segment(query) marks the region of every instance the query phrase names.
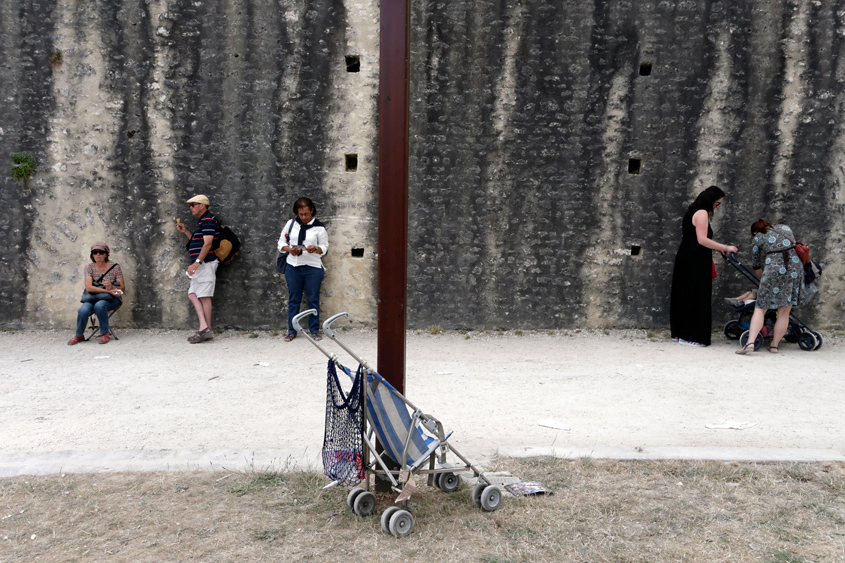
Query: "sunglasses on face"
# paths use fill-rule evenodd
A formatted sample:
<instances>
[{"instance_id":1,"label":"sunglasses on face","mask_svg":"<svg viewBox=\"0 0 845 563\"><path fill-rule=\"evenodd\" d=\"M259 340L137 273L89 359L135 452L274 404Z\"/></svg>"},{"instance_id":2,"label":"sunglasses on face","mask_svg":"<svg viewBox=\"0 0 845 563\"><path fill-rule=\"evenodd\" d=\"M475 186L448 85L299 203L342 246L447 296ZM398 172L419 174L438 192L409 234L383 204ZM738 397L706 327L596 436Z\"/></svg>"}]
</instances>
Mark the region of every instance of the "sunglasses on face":
<instances>
[{"instance_id":1,"label":"sunglasses on face","mask_svg":"<svg viewBox=\"0 0 845 563\"><path fill-rule=\"evenodd\" d=\"M105 255L106 253L105 251L101 250L94 250L90 253L93 255L97 255L100 254Z\"/></svg>"}]
</instances>

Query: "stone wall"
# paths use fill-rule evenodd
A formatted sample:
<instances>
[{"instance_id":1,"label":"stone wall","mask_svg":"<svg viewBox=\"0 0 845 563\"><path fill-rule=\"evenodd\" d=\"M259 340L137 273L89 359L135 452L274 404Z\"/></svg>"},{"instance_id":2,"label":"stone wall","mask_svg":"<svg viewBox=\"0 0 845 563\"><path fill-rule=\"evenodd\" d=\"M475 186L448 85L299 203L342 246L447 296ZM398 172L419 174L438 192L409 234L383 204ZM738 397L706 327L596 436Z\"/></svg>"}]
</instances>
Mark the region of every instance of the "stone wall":
<instances>
[{"instance_id":1,"label":"stone wall","mask_svg":"<svg viewBox=\"0 0 845 563\"><path fill-rule=\"evenodd\" d=\"M662 327L668 324L668 293L682 214L695 195L710 183L722 186L729 195L713 221L717 240L738 244L743 260L749 259L748 225L760 216L789 223L826 266L822 296L800 316L819 327L842 327L845 151L845 1L569 1L415 0L412 4L409 326L456 328ZM374 324L376 315L378 3L320 0L10 0L0 5L0 153L7 164L0 181L0 327L72 327L90 243L107 240L127 275L130 290L118 321L126 327L188 327L196 323L186 297L184 237L173 226L177 216L192 225L184 200L199 192L210 196L213 212L240 235L245 248L237 264L220 271L215 307L216 325L282 329L286 315L285 282L272 270L276 243L292 202L302 194L314 199L331 236L323 303L325 313L347 310L358 323ZM11 178L8 155L26 151L37 157L38 171L25 186ZM744 286L739 275L718 260L714 297L738 294ZM713 319L730 316L717 299Z\"/></svg>"},{"instance_id":2,"label":"stone wall","mask_svg":"<svg viewBox=\"0 0 845 563\"><path fill-rule=\"evenodd\" d=\"M244 249L236 265L219 269L214 315L218 324L248 328L283 328L286 320L286 286L273 269L277 241L296 197L310 196L331 232L323 304L326 311L348 310L358 322L373 323L375 285L374 228L376 168L377 7L369 4L347 7L334 1L153 1L13 0L0 6L0 52L6 77L0 86L0 149L6 162L11 153L27 151L37 156L38 172L24 188L5 171L0 199L0 227L5 244L0 249L0 321L6 326L72 326L83 286L82 273L92 241L107 240L127 276L129 292L119 315L121 324L148 327L192 326L196 320L187 300L185 237L175 230L176 217L194 226L184 200L198 192L210 196L212 212L240 236ZM348 73L347 56L358 58L359 69ZM348 171L346 155L355 155L357 166Z\"/></svg>"},{"instance_id":3,"label":"stone wall","mask_svg":"<svg viewBox=\"0 0 845 563\"><path fill-rule=\"evenodd\" d=\"M668 324L668 297L682 214L697 193L715 183L729 194L713 220L717 240L740 246L740 260L750 261L749 225L760 216L790 224L826 266L823 296L801 313L806 322L842 327L844 205L845 1L638 1L628 0L562 1L456 0L448 2L421 0L413 3L411 255L409 313L417 326L510 328L601 327L662 327ZM717 256L719 274L713 296L739 295L743 279ZM731 318L721 299L715 299L714 320Z\"/></svg>"}]
</instances>

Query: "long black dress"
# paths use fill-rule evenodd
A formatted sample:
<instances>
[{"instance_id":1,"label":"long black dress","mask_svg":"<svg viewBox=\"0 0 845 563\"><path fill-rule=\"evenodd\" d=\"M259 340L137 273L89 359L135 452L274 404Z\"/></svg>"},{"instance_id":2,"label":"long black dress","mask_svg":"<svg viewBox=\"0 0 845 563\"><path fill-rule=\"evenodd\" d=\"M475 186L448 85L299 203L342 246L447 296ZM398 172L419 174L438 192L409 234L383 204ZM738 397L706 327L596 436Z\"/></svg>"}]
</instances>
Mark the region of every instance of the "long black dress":
<instances>
[{"instance_id":1,"label":"long black dress","mask_svg":"<svg viewBox=\"0 0 845 563\"><path fill-rule=\"evenodd\" d=\"M682 241L675 260L672 282L670 308L671 337L707 345L711 345L711 302L712 280L712 250L698 244L695 227L691 221L696 210L688 210L683 219L682 226ZM712 239L713 232L708 223L708 238Z\"/></svg>"}]
</instances>

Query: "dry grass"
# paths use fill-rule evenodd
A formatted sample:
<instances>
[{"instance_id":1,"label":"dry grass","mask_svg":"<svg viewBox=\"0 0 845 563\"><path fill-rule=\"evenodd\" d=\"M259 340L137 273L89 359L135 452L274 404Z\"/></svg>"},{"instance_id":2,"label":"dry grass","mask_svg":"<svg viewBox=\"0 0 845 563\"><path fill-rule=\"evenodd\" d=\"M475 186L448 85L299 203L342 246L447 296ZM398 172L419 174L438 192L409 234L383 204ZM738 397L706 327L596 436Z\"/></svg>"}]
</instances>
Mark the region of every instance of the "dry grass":
<instances>
[{"instance_id":1,"label":"dry grass","mask_svg":"<svg viewBox=\"0 0 845 563\"><path fill-rule=\"evenodd\" d=\"M471 504L467 485L451 496L422 485L414 496L415 529L409 537L398 540L381 532L378 517L360 520L345 507L346 490L321 491L323 476L303 472L96 474L0 479L0 562L17 561L221 561L469 561L487 563L562 561L597 562L652 562L659 561L801 563L816 562L845 562L845 464L765 465L712 462L627 462L592 460L502 460L495 469L508 470L523 479L541 481L556 492L548 497L505 499L499 512L485 514ZM379 495L378 515L393 498Z\"/></svg>"}]
</instances>

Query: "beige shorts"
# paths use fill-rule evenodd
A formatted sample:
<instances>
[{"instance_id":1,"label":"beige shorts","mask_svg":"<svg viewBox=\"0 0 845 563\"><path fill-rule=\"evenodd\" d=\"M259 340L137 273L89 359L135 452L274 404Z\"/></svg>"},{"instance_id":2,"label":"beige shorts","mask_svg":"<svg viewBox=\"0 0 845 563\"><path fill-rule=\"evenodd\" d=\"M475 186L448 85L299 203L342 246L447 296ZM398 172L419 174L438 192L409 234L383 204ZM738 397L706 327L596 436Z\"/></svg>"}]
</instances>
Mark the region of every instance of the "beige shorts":
<instances>
[{"instance_id":1,"label":"beige shorts","mask_svg":"<svg viewBox=\"0 0 845 563\"><path fill-rule=\"evenodd\" d=\"M188 294L194 294L200 298L213 296L216 284L216 271L219 264L219 260L202 263L191 278L190 286L188 290Z\"/></svg>"}]
</instances>

